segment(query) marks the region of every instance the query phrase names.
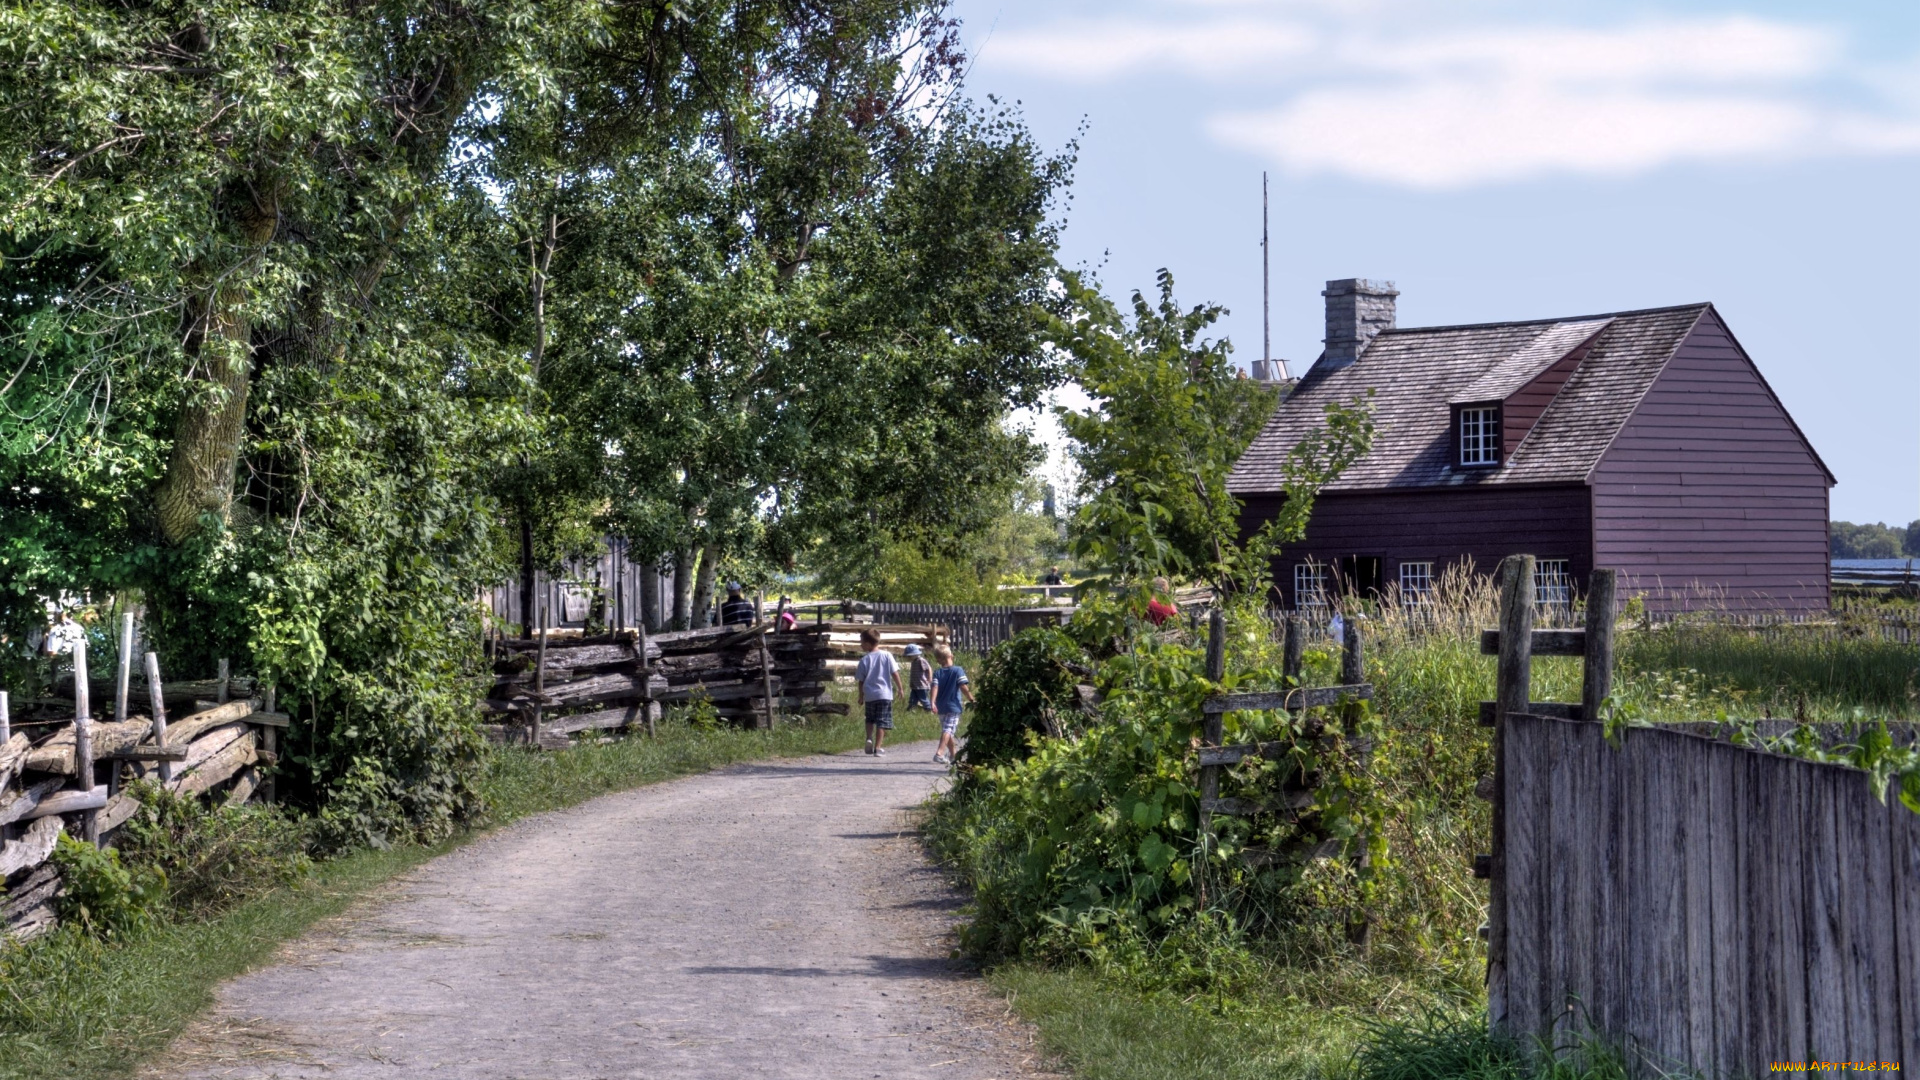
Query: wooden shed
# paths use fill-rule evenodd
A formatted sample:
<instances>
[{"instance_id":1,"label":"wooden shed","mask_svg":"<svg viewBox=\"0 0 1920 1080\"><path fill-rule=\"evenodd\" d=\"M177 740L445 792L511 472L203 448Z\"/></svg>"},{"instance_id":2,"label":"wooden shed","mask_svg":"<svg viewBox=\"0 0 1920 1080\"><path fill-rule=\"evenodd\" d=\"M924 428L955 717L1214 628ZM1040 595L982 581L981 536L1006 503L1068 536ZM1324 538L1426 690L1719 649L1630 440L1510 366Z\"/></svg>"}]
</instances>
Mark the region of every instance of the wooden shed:
<instances>
[{"instance_id":1,"label":"wooden shed","mask_svg":"<svg viewBox=\"0 0 1920 1080\"><path fill-rule=\"evenodd\" d=\"M1583 590L1589 570L1599 564L1620 570L1621 596L1640 595L1656 610L1689 607L1796 611L1828 606L1828 492L1835 480L1711 303L1568 318L1429 328L1395 328L1393 284L1351 278L1327 283L1327 347L1237 463L1228 488L1244 502L1242 529L1255 530L1278 509L1285 456L1303 436L1323 423L1323 405L1374 395L1377 430L1374 448L1321 494L1304 541L1286 548L1274 570L1284 604L1310 608L1338 589L1377 590L1392 583L1415 595L1462 559L1489 573L1503 555L1524 552L1539 557L1541 599L1561 601Z\"/></svg>"}]
</instances>

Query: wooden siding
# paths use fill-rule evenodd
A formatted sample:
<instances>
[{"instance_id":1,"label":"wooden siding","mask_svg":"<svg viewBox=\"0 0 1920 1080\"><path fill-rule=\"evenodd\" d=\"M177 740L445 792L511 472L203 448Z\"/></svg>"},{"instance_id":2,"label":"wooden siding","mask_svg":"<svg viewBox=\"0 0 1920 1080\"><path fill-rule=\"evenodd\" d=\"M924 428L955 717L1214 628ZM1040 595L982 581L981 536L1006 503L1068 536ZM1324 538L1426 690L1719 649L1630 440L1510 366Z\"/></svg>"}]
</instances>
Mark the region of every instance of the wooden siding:
<instances>
[{"instance_id":1,"label":"wooden siding","mask_svg":"<svg viewBox=\"0 0 1920 1080\"><path fill-rule=\"evenodd\" d=\"M1569 558L1575 582L1581 589L1592 566L1588 490L1576 484L1546 487L1451 488L1373 493L1323 493L1316 501L1304 541L1286 546L1275 564L1275 578L1284 606L1293 607L1293 567L1308 558L1335 566L1343 556L1381 556L1384 582L1396 583L1402 561L1433 561L1436 577L1449 564L1471 559L1478 571L1491 574L1501 558L1514 553L1530 553L1544 559ZM1242 514L1242 534L1251 533L1272 516L1281 500L1273 496L1249 497Z\"/></svg>"},{"instance_id":2,"label":"wooden siding","mask_svg":"<svg viewBox=\"0 0 1920 1080\"><path fill-rule=\"evenodd\" d=\"M1590 351L1593 343L1591 338L1506 398L1502 404L1502 461L1509 460L1549 404L1577 367L1581 359Z\"/></svg>"},{"instance_id":3,"label":"wooden siding","mask_svg":"<svg viewBox=\"0 0 1920 1080\"><path fill-rule=\"evenodd\" d=\"M1716 314L1708 313L1684 341L1597 466L1591 479L1595 559L1620 570L1622 595L1643 594L1656 609L1721 605L1737 609L1817 610L1828 606L1828 476L1786 413Z\"/></svg>"}]
</instances>

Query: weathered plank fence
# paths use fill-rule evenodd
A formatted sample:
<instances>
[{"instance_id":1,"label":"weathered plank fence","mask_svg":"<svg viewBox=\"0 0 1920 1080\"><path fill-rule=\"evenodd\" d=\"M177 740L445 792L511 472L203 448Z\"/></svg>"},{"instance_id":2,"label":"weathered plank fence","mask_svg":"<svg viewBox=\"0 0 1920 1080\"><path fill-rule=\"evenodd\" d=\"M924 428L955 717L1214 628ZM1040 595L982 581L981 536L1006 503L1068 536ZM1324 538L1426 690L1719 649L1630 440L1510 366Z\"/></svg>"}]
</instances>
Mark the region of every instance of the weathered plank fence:
<instances>
[{"instance_id":1,"label":"weathered plank fence","mask_svg":"<svg viewBox=\"0 0 1920 1080\"><path fill-rule=\"evenodd\" d=\"M1511 1034L1552 1044L1589 1031L1625 1048L1637 1076L1687 1069L1708 1076L1764 1074L1773 1062L1920 1061L1920 815L1876 798L1865 772L1786 757L1721 741L1713 724L1627 729L1613 747L1594 718L1610 684L1612 604L1590 601L1586 631L1534 631L1524 590L1532 558L1519 555L1502 563L1502 625L1482 642L1500 656L1497 699L1485 712L1496 728L1493 852L1475 870L1492 879L1487 927L1489 1020ZM1528 702L1531 656L1585 655L1587 684L1579 705ZM1595 571L1595 596L1612 589L1612 572Z\"/></svg>"},{"instance_id":2,"label":"weathered plank fence","mask_svg":"<svg viewBox=\"0 0 1920 1080\"><path fill-rule=\"evenodd\" d=\"M1882 803L1859 770L1770 754L1691 734L1654 728L1626 730L1617 749L1607 744L1600 725L1517 713L1506 721L1505 1023L1509 1031L1552 1039L1589 1026L1627 1047L1640 1074L1656 1074L1684 1066L1705 1075L1763 1075L1774 1061L1920 1061L1920 817L1894 800Z\"/></svg>"},{"instance_id":3,"label":"weathered plank fence","mask_svg":"<svg viewBox=\"0 0 1920 1080\"><path fill-rule=\"evenodd\" d=\"M249 696L228 700L236 684L250 690L252 683L223 677L212 681L162 684L157 653L145 653L143 679L133 676L131 614L122 625L119 671L113 681L90 680L84 640L74 648L70 706L58 698L31 702L16 723L10 694L0 690L0 893L0 938L27 939L53 928L62 885L49 858L62 832L92 842L108 842L141 806L124 788L135 779L149 779L177 793L212 796L233 805L271 797L271 767L277 762L277 735L290 718L273 710L273 691L267 690L264 702ZM93 719L94 698L114 700L112 721ZM149 705L145 717L130 712L143 696ZM65 720L52 720L48 714L66 712Z\"/></svg>"}]
</instances>

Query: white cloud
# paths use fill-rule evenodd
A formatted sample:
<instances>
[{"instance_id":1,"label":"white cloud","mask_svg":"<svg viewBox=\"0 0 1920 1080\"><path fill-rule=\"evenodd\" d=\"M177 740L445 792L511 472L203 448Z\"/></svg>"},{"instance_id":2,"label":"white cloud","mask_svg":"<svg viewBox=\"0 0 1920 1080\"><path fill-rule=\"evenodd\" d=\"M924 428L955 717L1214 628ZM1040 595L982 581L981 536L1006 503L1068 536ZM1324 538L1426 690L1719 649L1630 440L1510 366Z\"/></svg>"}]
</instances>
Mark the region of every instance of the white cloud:
<instances>
[{"instance_id":1,"label":"white cloud","mask_svg":"<svg viewBox=\"0 0 1920 1080\"><path fill-rule=\"evenodd\" d=\"M1871 67L1851 57L1845 38L1829 28L1746 16L1654 19L1613 26L1428 23L1433 8L1377 0L1367 17L1318 4L1293 5L1283 14L1188 17L1163 23L1127 18L1079 20L1003 35L986 50L982 62L1025 69L1066 81L1150 80L1157 71L1225 85L1227 103L1196 117L1216 139L1263 155L1295 173L1332 173L1415 187L1447 187L1514 181L1551 173L1627 175L1688 161L1761 160L1820 154L1905 154L1920 151L1920 98L1893 90L1920 86L1914 72Z\"/></svg>"},{"instance_id":2,"label":"white cloud","mask_svg":"<svg viewBox=\"0 0 1920 1080\"><path fill-rule=\"evenodd\" d=\"M1550 84L1518 81L1501 85L1448 82L1382 90L1338 90L1309 93L1274 111L1223 115L1209 121L1209 130L1223 141L1267 154L1295 173L1332 172L1407 186L1432 188L1515 180L1552 172L1627 175L1679 161L1782 155L1790 148L1809 148L1823 141L1823 116L1794 102L1735 96L1678 96L1616 91L1573 95Z\"/></svg>"},{"instance_id":3,"label":"white cloud","mask_svg":"<svg viewBox=\"0 0 1920 1080\"><path fill-rule=\"evenodd\" d=\"M983 62L1035 71L1074 81L1103 81L1133 70L1167 67L1202 76L1244 68L1288 63L1313 49L1317 35L1306 26L1268 21L1223 21L1194 26L1121 21L1105 22L1090 21L1060 24L1038 31L998 34L983 52Z\"/></svg>"}]
</instances>

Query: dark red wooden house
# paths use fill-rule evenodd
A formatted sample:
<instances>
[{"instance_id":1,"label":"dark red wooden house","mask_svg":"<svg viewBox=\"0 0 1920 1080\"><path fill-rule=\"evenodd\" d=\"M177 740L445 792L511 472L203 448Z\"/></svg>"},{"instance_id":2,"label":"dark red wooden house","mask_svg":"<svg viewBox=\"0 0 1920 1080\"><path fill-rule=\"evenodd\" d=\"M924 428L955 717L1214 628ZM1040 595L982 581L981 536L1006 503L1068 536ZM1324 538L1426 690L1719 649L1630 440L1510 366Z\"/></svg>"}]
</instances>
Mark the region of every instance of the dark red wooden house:
<instances>
[{"instance_id":1,"label":"dark red wooden house","mask_svg":"<svg viewBox=\"0 0 1920 1080\"><path fill-rule=\"evenodd\" d=\"M1304 541L1287 547L1275 568L1277 585L1288 606L1312 606L1335 589L1374 590L1393 584L1417 594L1462 559L1488 573L1505 554L1530 553L1540 558L1539 594L1551 602L1579 593L1596 564L1620 570L1622 595L1643 595L1655 609L1714 606L1754 610L1816 610L1828 604L1828 491L1835 480L1710 303L1562 319L1428 328L1395 329L1393 284L1351 279L1327 283L1327 348L1238 461L1228 486L1244 502L1243 527L1251 531L1273 515L1280 499L1282 462L1301 436L1323 423L1322 405L1374 394L1377 431L1373 449L1320 495Z\"/></svg>"}]
</instances>

